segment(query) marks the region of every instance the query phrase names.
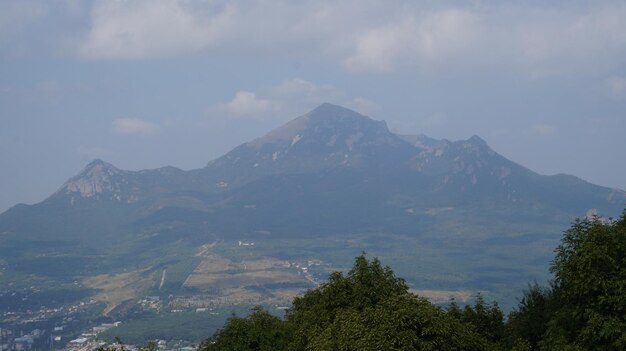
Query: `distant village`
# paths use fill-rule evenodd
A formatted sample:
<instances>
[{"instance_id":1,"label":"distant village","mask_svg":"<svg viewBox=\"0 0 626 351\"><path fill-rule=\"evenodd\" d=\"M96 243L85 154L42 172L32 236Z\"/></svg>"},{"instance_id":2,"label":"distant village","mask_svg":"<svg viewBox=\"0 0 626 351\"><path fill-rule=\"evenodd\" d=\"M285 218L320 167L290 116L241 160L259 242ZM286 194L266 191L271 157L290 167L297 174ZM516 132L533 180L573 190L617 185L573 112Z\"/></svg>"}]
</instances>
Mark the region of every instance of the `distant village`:
<instances>
[{"instance_id":1,"label":"distant village","mask_svg":"<svg viewBox=\"0 0 626 351\"><path fill-rule=\"evenodd\" d=\"M123 322L101 323L87 328L76 337L71 338L67 336L77 334L70 332L79 321L71 317L63 317L48 327L28 329L28 325L33 324L50 322L44 314L36 317L22 321L11 328L0 328L0 351L56 350L81 351L92 351L101 346L106 346L108 343L99 338L100 334L114 327L120 326ZM190 351L195 350L189 341L181 340L168 341L164 340L154 340L157 350L170 351ZM138 301L142 307L153 309L159 309L159 297L147 296ZM129 351L137 350L138 346L124 344L124 348ZM60 308L42 311L45 313L62 312ZM197 309L196 312L203 312L208 309ZM10 316L16 313L11 312L4 314ZM83 302L80 306L86 306Z\"/></svg>"},{"instance_id":2,"label":"distant village","mask_svg":"<svg viewBox=\"0 0 626 351\"><path fill-rule=\"evenodd\" d=\"M7 311L0 315L0 351L58 350L91 351L107 344L101 334L114 327L124 327L123 321L112 322L110 318L105 318L100 315L101 311L97 301L91 299L66 306L51 308L43 306L36 310L28 309L19 312ZM144 296L136 300L136 304L141 310L153 313L205 313L209 316L223 314L223 308L238 303L224 296L201 294L171 296L166 297L158 296ZM326 263L316 259L297 262L285 262L287 268L293 269L298 275L317 286L325 277L314 267L327 267ZM153 340L157 349L165 351L190 351L195 349L189 340ZM236 240L233 245L243 248L251 249L255 247L255 242ZM272 307L278 310L287 310L289 306L277 304ZM126 350L136 350L136 346L124 344ZM0 294L16 294L7 290Z\"/></svg>"},{"instance_id":3,"label":"distant village","mask_svg":"<svg viewBox=\"0 0 626 351\"><path fill-rule=\"evenodd\" d=\"M3 313L2 318L2 325L5 327L0 327L0 351L16 351L38 349L36 350L58 349L69 341L68 335L74 335L76 328L80 328L81 323L75 316L92 307L96 304L95 299L73 305L55 308L50 308L42 306L37 310L28 310L21 312L8 311ZM103 324L99 330L111 328Z\"/></svg>"}]
</instances>

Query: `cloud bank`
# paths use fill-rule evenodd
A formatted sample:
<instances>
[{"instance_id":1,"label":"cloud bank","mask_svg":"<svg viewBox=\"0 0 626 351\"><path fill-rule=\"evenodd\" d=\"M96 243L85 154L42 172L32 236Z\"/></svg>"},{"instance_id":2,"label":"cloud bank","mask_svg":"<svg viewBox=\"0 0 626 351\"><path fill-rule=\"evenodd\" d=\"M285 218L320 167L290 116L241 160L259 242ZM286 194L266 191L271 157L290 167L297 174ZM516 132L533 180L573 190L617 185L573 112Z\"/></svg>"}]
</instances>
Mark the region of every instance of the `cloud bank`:
<instances>
[{"instance_id":1,"label":"cloud bank","mask_svg":"<svg viewBox=\"0 0 626 351\"><path fill-rule=\"evenodd\" d=\"M286 80L276 85L264 87L255 92L247 91L237 91L231 100L209 108L209 115L215 117L247 118L265 120L270 119L283 120L288 119L310 110L323 102L335 103L346 106L364 114L372 113L377 110L377 104L361 96L351 96L342 90L331 85L318 84L299 78L294 79Z\"/></svg>"},{"instance_id":2,"label":"cloud bank","mask_svg":"<svg viewBox=\"0 0 626 351\"><path fill-rule=\"evenodd\" d=\"M91 12L91 26L88 35L77 51L80 56L93 59L136 59L173 56L196 51L214 46L222 39L221 34L230 32L230 27L234 22L232 10L229 6L200 6L196 8L190 3L182 1L98 1Z\"/></svg>"},{"instance_id":3,"label":"cloud bank","mask_svg":"<svg viewBox=\"0 0 626 351\"><path fill-rule=\"evenodd\" d=\"M247 91L238 91L233 99L233 100L221 106L227 111L229 115L238 117L255 116L263 114L273 105L271 101L264 99L257 98L256 93Z\"/></svg>"},{"instance_id":4,"label":"cloud bank","mask_svg":"<svg viewBox=\"0 0 626 351\"><path fill-rule=\"evenodd\" d=\"M74 54L87 59L111 60L144 59L181 56L205 52L226 55L238 53L260 53L273 57L290 56L334 64L354 73L374 73L413 70L423 73L444 71L451 68L474 69L482 67L514 69L533 77L574 71L588 73L609 70L626 62L626 5L622 2L595 2L591 3L565 2L554 5L528 3L504 4L497 2L479 2L464 6L425 2L398 2L391 6L388 2L356 0L337 3L329 1L197 1L140 0L136 1L96 1L90 13L88 29Z\"/></svg>"},{"instance_id":5,"label":"cloud bank","mask_svg":"<svg viewBox=\"0 0 626 351\"><path fill-rule=\"evenodd\" d=\"M143 120L135 118L117 118L112 123L112 133L119 135L132 135L147 136L156 135L161 132L161 128L157 125L153 123Z\"/></svg>"}]
</instances>

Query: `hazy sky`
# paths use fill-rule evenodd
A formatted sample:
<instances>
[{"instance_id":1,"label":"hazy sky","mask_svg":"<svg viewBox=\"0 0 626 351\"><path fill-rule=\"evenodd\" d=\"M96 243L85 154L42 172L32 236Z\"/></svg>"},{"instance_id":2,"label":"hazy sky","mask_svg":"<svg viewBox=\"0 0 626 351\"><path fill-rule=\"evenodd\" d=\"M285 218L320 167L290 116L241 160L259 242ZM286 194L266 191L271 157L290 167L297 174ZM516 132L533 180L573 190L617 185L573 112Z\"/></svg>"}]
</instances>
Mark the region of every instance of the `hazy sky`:
<instances>
[{"instance_id":1,"label":"hazy sky","mask_svg":"<svg viewBox=\"0 0 626 351\"><path fill-rule=\"evenodd\" d=\"M480 134L495 151L541 174L570 173L597 184L626 189L626 7L625 1L517 1L506 4L501 1L257 1L60 1L0 0L0 212L19 202L36 203L47 197L94 158L101 158L123 169L136 170L171 165L185 169L203 167L208 161L325 102L341 104L377 119L386 120L392 131L455 140Z\"/></svg>"}]
</instances>

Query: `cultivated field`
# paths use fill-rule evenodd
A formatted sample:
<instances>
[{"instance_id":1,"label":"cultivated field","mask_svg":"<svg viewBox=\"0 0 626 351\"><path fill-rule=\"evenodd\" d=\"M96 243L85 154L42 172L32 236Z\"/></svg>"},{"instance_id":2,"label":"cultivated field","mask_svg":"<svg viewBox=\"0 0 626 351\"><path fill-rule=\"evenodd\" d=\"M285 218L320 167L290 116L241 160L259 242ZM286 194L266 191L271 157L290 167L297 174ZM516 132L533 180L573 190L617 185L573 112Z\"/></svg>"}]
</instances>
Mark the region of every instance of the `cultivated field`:
<instances>
[{"instance_id":1,"label":"cultivated field","mask_svg":"<svg viewBox=\"0 0 626 351\"><path fill-rule=\"evenodd\" d=\"M103 313L107 316L115 307L124 302L138 298L142 293L153 285L153 280L145 274L146 270L137 270L125 273L111 275L105 274L87 278L82 283L87 287L100 290L94 297L96 300L105 302L107 305Z\"/></svg>"},{"instance_id":2,"label":"cultivated field","mask_svg":"<svg viewBox=\"0 0 626 351\"><path fill-rule=\"evenodd\" d=\"M303 272L288 262L270 257L251 257L239 261L235 261L215 253L205 246L200 252L203 259L185 281L183 287L190 290L199 291L214 297L213 301L221 301L225 303L244 304L275 303L283 304L290 303L294 296L300 294L308 288L314 286Z\"/></svg>"}]
</instances>

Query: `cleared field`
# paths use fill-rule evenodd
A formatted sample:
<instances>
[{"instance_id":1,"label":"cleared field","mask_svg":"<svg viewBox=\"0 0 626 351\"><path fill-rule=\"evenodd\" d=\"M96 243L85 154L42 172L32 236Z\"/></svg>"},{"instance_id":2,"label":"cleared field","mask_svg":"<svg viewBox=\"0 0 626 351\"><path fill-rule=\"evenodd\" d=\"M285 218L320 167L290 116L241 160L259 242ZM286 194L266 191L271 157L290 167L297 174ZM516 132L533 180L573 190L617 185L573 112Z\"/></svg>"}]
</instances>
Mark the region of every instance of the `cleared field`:
<instances>
[{"instance_id":1,"label":"cleared field","mask_svg":"<svg viewBox=\"0 0 626 351\"><path fill-rule=\"evenodd\" d=\"M256 259L251 259L235 262L225 257L203 250L203 259L193 272L195 274L202 274L223 272L231 270L258 270L281 269L289 268L290 266L288 261L280 260L270 257L264 257Z\"/></svg>"},{"instance_id":2,"label":"cleared field","mask_svg":"<svg viewBox=\"0 0 626 351\"><path fill-rule=\"evenodd\" d=\"M207 255L200 263L193 272L192 275L203 274L207 274L221 272L239 268L235 264L230 260L221 256L216 255L212 254L213 255Z\"/></svg>"},{"instance_id":3,"label":"cleared field","mask_svg":"<svg viewBox=\"0 0 626 351\"><path fill-rule=\"evenodd\" d=\"M207 295L206 301L219 304L254 304L265 303L288 304L297 295L301 293L307 288L313 286L306 277L287 261L265 256L250 257L235 261L228 257L212 252L213 246L206 245L200 249L199 254L203 259L186 279L183 286L196 291L201 291Z\"/></svg>"},{"instance_id":4,"label":"cleared field","mask_svg":"<svg viewBox=\"0 0 626 351\"><path fill-rule=\"evenodd\" d=\"M426 298L434 303L445 303L449 302L453 299L457 301L465 303L469 301L473 296L471 292L467 291L436 290L422 290L410 289L410 292L414 293L418 295Z\"/></svg>"},{"instance_id":5,"label":"cleared field","mask_svg":"<svg viewBox=\"0 0 626 351\"><path fill-rule=\"evenodd\" d=\"M217 244L217 242L212 242L214 243L205 244L203 245L199 248L197 253L196 256L206 256L210 255L210 250L216 246Z\"/></svg>"},{"instance_id":6,"label":"cleared field","mask_svg":"<svg viewBox=\"0 0 626 351\"><path fill-rule=\"evenodd\" d=\"M270 289L272 290L264 289L265 290L250 289L250 287L246 287L242 288L231 288L222 290L223 300L230 304L241 305L247 304L250 305L266 304L285 305L290 305L295 297L304 293L307 289Z\"/></svg>"},{"instance_id":7,"label":"cleared field","mask_svg":"<svg viewBox=\"0 0 626 351\"><path fill-rule=\"evenodd\" d=\"M268 301L268 295L261 291L251 290L241 287L235 287L222 290L222 297L230 304L248 304L252 305L257 304L261 301Z\"/></svg>"},{"instance_id":8,"label":"cleared field","mask_svg":"<svg viewBox=\"0 0 626 351\"><path fill-rule=\"evenodd\" d=\"M153 279L145 274L146 270L138 270L130 272L112 275L105 274L87 278L83 280L83 284L87 287L99 290L100 291L93 297L98 301L106 302L106 307L103 312L106 316L118 305L126 301L136 299L147 289L151 287L154 283Z\"/></svg>"},{"instance_id":9,"label":"cleared field","mask_svg":"<svg viewBox=\"0 0 626 351\"><path fill-rule=\"evenodd\" d=\"M272 303L283 304L290 305L293 301L294 297L303 295L308 289L296 288L286 288L284 289L277 289L273 291L273 295L274 294Z\"/></svg>"},{"instance_id":10,"label":"cleared field","mask_svg":"<svg viewBox=\"0 0 626 351\"><path fill-rule=\"evenodd\" d=\"M279 269L283 269L291 267L288 261L280 260L270 257L262 257L264 258L253 260L245 260L240 263L239 267L245 270L258 270Z\"/></svg>"},{"instance_id":11,"label":"cleared field","mask_svg":"<svg viewBox=\"0 0 626 351\"><path fill-rule=\"evenodd\" d=\"M238 273L224 273L198 274L194 273L190 275L185 283L185 287L191 287L201 289L213 289L217 288L222 289L227 288L253 286L262 286L268 284L291 283L305 283L306 279L294 272L280 271L267 271L262 270L258 271L249 271Z\"/></svg>"}]
</instances>

